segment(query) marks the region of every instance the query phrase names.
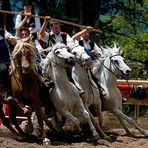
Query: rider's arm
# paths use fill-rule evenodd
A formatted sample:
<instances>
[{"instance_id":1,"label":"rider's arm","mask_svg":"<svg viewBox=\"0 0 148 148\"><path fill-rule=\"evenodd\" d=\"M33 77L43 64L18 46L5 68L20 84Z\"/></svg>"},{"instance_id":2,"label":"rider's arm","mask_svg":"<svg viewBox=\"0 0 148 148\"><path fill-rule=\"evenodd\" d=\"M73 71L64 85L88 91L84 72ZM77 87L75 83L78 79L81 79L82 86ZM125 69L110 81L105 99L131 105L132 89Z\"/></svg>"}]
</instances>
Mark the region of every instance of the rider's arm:
<instances>
[{"instance_id":1,"label":"rider's arm","mask_svg":"<svg viewBox=\"0 0 148 148\"><path fill-rule=\"evenodd\" d=\"M21 36L20 31L23 26L27 21L30 17L26 16L25 16L23 20L17 25L16 30L16 37L20 37Z\"/></svg>"},{"instance_id":2,"label":"rider's arm","mask_svg":"<svg viewBox=\"0 0 148 148\"><path fill-rule=\"evenodd\" d=\"M87 29L83 29L83 30L72 36L73 40L77 39L77 40L81 38L79 37L81 37L83 33L85 33Z\"/></svg>"},{"instance_id":3,"label":"rider's arm","mask_svg":"<svg viewBox=\"0 0 148 148\"><path fill-rule=\"evenodd\" d=\"M31 33L35 33L39 31L41 26L40 19L38 17L35 17L35 28L31 31L29 32ZM37 16L37 14L35 15Z\"/></svg>"},{"instance_id":4,"label":"rider's arm","mask_svg":"<svg viewBox=\"0 0 148 148\"><path fill-rule=\"evenodd\" d=\"M44 22L39 31L38 35L38 39L41 40L45 37L45 31L48 24L51 19L51 18L46 16Z\"/></svg>"},{"instance_id":5,"label":"rider's arm","mask_svg":"<svg viewBox=\"0 0 148 148\"><path fill-rule=\"evenodd\" d=\"M87 27L83 29L79 32L76 34L72 36L73 40L77 39L77 40L81 38L79 37L81 37L83 33L90 32L94 29L92 28L94 27L88 26Z\"/></svg>"}]
</instances>

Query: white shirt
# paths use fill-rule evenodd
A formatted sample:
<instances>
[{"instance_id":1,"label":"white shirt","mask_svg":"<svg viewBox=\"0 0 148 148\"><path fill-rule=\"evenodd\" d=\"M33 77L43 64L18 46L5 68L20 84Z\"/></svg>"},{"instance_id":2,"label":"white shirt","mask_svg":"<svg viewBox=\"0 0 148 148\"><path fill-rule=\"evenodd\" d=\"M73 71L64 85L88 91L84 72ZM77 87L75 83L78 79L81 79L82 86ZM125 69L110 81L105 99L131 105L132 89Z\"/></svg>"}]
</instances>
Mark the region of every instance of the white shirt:
<instances>
[{"instance_id":1,"label":"white shirt","mask_svg":"<svg viewBox=\"0 0 148 148\"><path fill-rule=\"evenodd\" d=\"M91 49L90 44L88 43L92 42L90 40L86 41L81 37L80 41L81 40L83 40L83 44L86 49ZM94 46L93 50L97 53L102 55L102 51L101 48L100 49L94 41Z\"/></svg>"},{"instance_id":2,"label":"white shirt","mask_svg":"<svg viewBox=\"0 0 148 148\"><path fill-rule=\"evenodd\" d=\"M29 33L32 33L30 34L35 33L39 31L41 26L40 19L37 17L35 17L35 28ZM21 15L17 15L15 24L15 28L17 28L17 27L20 23L22 20L22 16ZM35 14L35 15L39 16L36 14Z\"/></svg>"},{"instance_id":3,"label":"white shirt","mask_svg":"<svg viewBox=\"0 0 148 148\"><path fill-rule=\"evenodd\" d=\"M58 33L60 34L56 34L55 35L51 30L50 35L53 35L54 34L54 38L53 38L55 42L56 43L61 42L59 43L63 43L63 40L61 34L63 32ZM48 44L49 38L49 33L45 32L45 34L43 35L45 35L43 39L42 40ZM67 45L70 45L72 41L73 42L74 42L72 38L67 34L66 37Z\"/></svg>"}]
</instances>

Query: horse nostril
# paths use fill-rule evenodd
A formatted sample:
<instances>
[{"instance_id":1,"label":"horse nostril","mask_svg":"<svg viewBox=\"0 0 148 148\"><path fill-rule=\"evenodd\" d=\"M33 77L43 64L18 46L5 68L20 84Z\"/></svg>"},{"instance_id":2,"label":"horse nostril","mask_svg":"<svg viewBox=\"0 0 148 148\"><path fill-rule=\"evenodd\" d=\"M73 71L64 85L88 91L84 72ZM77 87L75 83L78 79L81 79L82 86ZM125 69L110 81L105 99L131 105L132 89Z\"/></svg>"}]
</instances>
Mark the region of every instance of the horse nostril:
<instances>
[{"instance_id":1,"label":"horse nostril","mask_svg":"<svg viewBox=\"0 0 148 148\"><path fill-rule=\"evenodd\" d=\"M89 60L90 59L85 59L85 62L88 62Z\"/></svg>"},{"instance_id":2,"label":"horse nostril","mask_svg":"<svg viewBox=\"0 0 148 148\"><path fill-rule=\"evenodd\" d=\"M130 70L126 70L126 74L129 74L130 72Z\"/></svg>"},{"instance_id":3,"label":"horse nostril","mask_svg":"<svg viewBox=\"0 0 148 148\"><path fill-rule=\"evenodd\" d=\"M74 57L70 57L71 60L74 60Z\"/></svg>"}]
</instances>

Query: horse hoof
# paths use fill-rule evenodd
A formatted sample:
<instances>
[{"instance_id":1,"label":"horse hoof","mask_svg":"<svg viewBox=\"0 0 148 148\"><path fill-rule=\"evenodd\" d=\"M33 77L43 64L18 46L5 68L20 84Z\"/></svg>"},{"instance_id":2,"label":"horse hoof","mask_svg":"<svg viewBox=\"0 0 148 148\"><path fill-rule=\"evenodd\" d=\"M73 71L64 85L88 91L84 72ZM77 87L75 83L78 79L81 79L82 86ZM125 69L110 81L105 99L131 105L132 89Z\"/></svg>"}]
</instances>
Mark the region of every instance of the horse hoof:
<instances>
[{"instance_id":1,"label":"horse hoof","mask_svg":"<svg viewBox=\"0 0 148 148\"><path fill-rule=\"evenodd\" d=\"M51 145L51 143L49 139L48 140L44 140L43 142L43 146Z\"/></svg>"},{"instance_id":2,"label":"horse hoof","mask_svg":"<svg viewBox=\"0 0 148 148\"><path fill-rule=\"evenodd\" d=\"M114 141L116 139L115 136L108 136L104 138L106 140L110 142Z\"/></svg>"},{"instance_id":3,"label":"horse hoof","mask_svg":"<svg viewBox=\"0 0 148 148\"><path fill-rule=\"evenodd\" d=\"M92 143L93 142L96 142L102 138L98 135L91 138Z\"/></svg>"}]
</instances>

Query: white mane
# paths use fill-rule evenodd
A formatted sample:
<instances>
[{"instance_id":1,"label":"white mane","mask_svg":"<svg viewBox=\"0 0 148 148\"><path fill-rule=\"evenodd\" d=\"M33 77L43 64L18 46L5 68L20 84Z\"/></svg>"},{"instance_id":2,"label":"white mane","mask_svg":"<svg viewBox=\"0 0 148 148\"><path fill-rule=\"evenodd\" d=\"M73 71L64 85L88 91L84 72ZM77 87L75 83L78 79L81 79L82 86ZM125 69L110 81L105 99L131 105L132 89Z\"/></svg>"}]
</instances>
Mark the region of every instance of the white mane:
<instances>
[{"instance_id":1,"label":"white mane","mask_svg":"<svg viewBox=\"0 0 148 148\"><path fill-rule=\"evenodd\" d=\"M103 56L108 57L106 56L111 56L117 54L121 54L122 52L119 46L118 48L116 43L115 42L113 47L105 46L106 47L101 47L103 50Z\"/></svg>"}]
</instances>

